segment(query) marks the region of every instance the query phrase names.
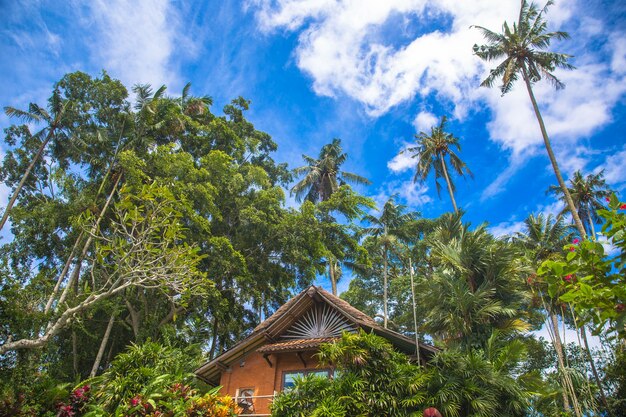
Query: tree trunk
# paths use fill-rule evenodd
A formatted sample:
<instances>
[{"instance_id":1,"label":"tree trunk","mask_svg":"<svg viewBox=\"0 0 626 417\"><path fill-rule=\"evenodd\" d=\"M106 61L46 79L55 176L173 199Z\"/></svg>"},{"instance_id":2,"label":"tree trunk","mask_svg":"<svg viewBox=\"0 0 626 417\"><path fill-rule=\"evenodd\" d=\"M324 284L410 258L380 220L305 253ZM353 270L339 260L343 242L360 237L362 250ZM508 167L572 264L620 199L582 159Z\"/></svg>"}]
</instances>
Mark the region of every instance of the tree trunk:
<instances>
[{"instance_id":1,"label":"tree trunk","mask_svg":"<svg viewBox=\"0 0 626 417\"><path fill-rule=\"evenodd\" d=\"M585 326L583 325L580 329L585 349L592 372L595 380L598 387L601 399L606 412L609 417L611 416L610 410L608 404L602 384L600 379L589 347Z\"/></svg>"},{"instance_id":2,"label":"tree trunk","mask_svg":"<svg viewBox=\"0 0 626 417\"><path fill-rule=\"evenodd\" d=\"M135 310L131 303L126 298L125 302L127 309L129 312L131 323L131 329L132 329L135 341L136 342L138 341L139 331L139 312Z\"/></svg>"},{"instance_id":3,"label":"tree trunk","mask_svg":"<svg viewBox=\"0 0 626 417\"><path fill-rule=\"evenodd\" d=\"M589 210L587 214L590 227L591 240L595 241L596 240L596 236L594 223L591 215L591 211Z\"/></svg>"},{"instance_id":4,"label":"tree trunk","mask_svg":"<svg viewBox=\"0 0 626 417\"><path fill-rule=\"evenodd\" d=\"M65 288L57 304L55 311L58 311L59 308L63 303L67 297L73 282L77 277L81 267L82 261L86 256L93 239L93 234L95 234L98 229L100 223L114 196L122 176L121 172L117 178L109 195L95 223L92 227L88 238L84 245L80 256L79 261L76 265L68 283Z\"/></svg>"},{"instance_id":5,"label":"tree trunk","mask_svg":"<svg viewBox=\"0 0 626 417\"><path fill-rule=\"evenodd\" d=\"M384 328L387 328L388 322L388 282L387 284L388 278L388 270L387 250L385 247L383 254L384 267L383 272L383 314Z\"/></svg>"},{"instance_id":6,"label":"tree trunk","mask_svg":"<svg viewBox=\"0 0 626 417\"><path fill-rule=\"evenodd\" d=\"M332 292L333 295L337 296L337 283L335 273L334 264L331 256L328 260L329 266L329 278L331 282Z\"/></svg>"},{"instance_id":7,"label":"tree trunk","mask_svg":"<svg viewBox=\"0 0 626 417\"><path fill-rule=\"evenodd\" d=\"M77 377L79 373L78 364L78 354L77 337L75 329L72 329L72 346L73 366L73 370L75 379Z\"/></svg>"},{"instance_id":8,"label":"tree trunk","mask_svg":"<svg viewBox=\"0 0 626 417\"><path fill-rule=\"evenodd\" d=\"M411 288L412 298L413 315L414 323L415 338L416 350L416 354L418 366L421 366L420 349L419 343L418 326L417 322L416 301L414 283L414 273L412 265L412 261L409 256L409 268Z\"/></svg>"},{"instance_id":9,"label":"tree trunk","mask_svg":"<svg viewBox=\"0 0 626 417\"><path fill-rule=\"evenodd\" d=\"M543 138L545 147L560 187L562 191L576 227L582 238L586 238L586 233L568 189L561 174L557 161L553 152L549 138L532 89L527 73L525 65L523 65L522 68L523 76L533 107L536 117L538 121Z\"/></svg>"},{"instance_id":10,"label":"tree trunk","mask_svg":"<svg viewBox=\"0 0 626 417\"><path fill-rule=\"evenodd\" d=\"M209 359L213 359L215 356L217 342L218 334L217 336L219 322L218 321L217 316L214 316L213 324L212 329L212 339L210 351L209 350L208 357Z\"/></svg>"},{"instance_id":11,"label":"tree trunk","mask_svg":"<svg viewBox=\"0 0 626 417\"><path fill-rule=\"evenodd\" d=\"M440 158L444 176L451 199L455 213L458 212L458 208L455 200L451 182L447 171L447 167L443 156L440 151L439 154L439 158Z\"/></svg>"},{"instance_id":12,"label":"tree trunk","mask_svg":"<svg viewBox=\"0 0 626 417\"><path fill-rule=\"evenodd\" d=\"M115 319L115 313L113 313L110 318L102 340L95 360L92 369L90 373L90 378L95 377L105 350Z\"/></svg>"},{"instance_id":13,"label":"tree trunk","mask_svg":"<svg viewBox=\"0 0 626 417\"><path fill-rule=\"evenodd\" d=\"M565 372L565 364L563 348L561 343L560 334L558 326L558 321L555 314L550 306L548 313L554 334L554 347L557 354L558 366L562 374L561 378L563 390L562 393L564 405L564 410L569 411L571 409L567 392L567 386Z\"/></svg>"},{"instance_id":14,"label":"tree trunk","mask_svg":"<svg viewBox=\"0 0 626 417\"><path fill-rule=\"evenodd\" d=\"M56 124L52 124L46 138L42 143L39 148L35 156L27 168L20 181L17 187L14 191L11 197L3 215L0 221L0 229L1 231L6 222L9 216L9 213L13 206L16 200L32 170L37 162L41 157L49 141L52 137L56 128Z\"/></svg>"},{"instance_id":15,"label":"tree trunk","mask_svg":"<svg viewBox=\"0 0 626 417\"><path fill-rule=\"evenodd\" d=\"M75 253L81 241L83 236L83 232L81 232L76 240L74 245L70 253L62 271L57 280L57 282L48 300L44 309L44 315L48 313L51 308L55 298L66 275L68 271L72 261Z\"/></svg>"}]
</instances>

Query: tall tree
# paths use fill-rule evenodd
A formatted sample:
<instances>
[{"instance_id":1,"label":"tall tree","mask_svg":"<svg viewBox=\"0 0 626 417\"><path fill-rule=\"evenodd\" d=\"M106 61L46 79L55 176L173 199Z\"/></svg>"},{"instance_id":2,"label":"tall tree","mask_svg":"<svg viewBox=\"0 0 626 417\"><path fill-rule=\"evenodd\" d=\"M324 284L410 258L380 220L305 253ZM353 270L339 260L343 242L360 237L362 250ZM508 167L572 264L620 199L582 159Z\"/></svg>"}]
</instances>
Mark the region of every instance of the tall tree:
<instances>
[{"instance_id":1,"label":"tall tree","mask_svg":"<svg viewBox=\"0 0 626 417\"><path fill-rule=\"evenodd\" d=\"M331 194L337 191L340 185L347 183L370 185L370 181L362 176L340 170L341 165L347 160L347 154L343 152L340 139L335 138L332 142L323 146L319 152L318 160L306 155L302 156L307 165L293 169L295 176L305 175L302 179L292 187L291 192L295 195L297 200L301 201L303 198L314 203L327 200Z\"/></svg>"},{"instance_id":2,"label":"tall tree","mask_svg":"<svg viewBox=\"0 0 626 417\"><path fill-rule=\"evenodd\" d=\"M574 69L568 62L569 54L542 51L549 47L553 39L559 40L566 39L570 36L564 31L547 32L547 23L544 16L553 1L549 0L541 10L535 4L522 0L520 10L518 22L514 22L511 30L507 22L503 23L502 33L497 33L480 26L473 26L481 31L484 37L490 43L480 46L474 45L473 50L477 56L486 61L504 59L496 68L491 70L489 75L480 85L491 88L498 79L502 79L501 91L503 95L509 92L520 75L524 81L540 128L548 155L564 197L581 237L585 237L586 233L571 196L564 181L551 145L547 131L532 89L532 85L544 78L554 85L557 90L565 86L552 72L557 68Z\"/></svg>"},{"instance_id":3,"label":"tall tree","mask_svg":"<svg viewBox=\"0 0 626 417\"><path fill-rule=\"evenodd\" d=\"M526 232L517 234L513 239L514 243L523 248L525 256L530 262L532 271L536 271L539 265L545 260L558 257L564 245L570 243L573 236L573 230L562 222L561 218L554 219L552 215L545 216L541 214L537 216L531 214L524 220ZM548 318L546 325L549 327L549 333L552 338L553 345L557 355L557 363L562 383L562 395L565 408L569 410L569 395L576 402L574 389L568 389L572 384L570 376L566 367L566 357L559 329L557 313L558 309L558 299L549 299L546 303L544 295L545 289L539 287L531 279L530 283L539 293Z\"/></svg>"},{"instance_id":4,"label":"tall tree","mask_svg":"<svg viewBox=\"0 0 626 417\"><path fill-rule=\"evenodd\" d=\"M43 122L47 125L34 135L26 135L33 141L38 141L39 145L36 151L11 196L0 221L0 230L3 228L9 216L10 212L33 169L38 162L40 162L50 141L55 135L59 129L67 107L71 103L67 100L63 100L58 89L55 90L49 100L49 108L45 109L34 103L30 103L28 112L11 107L5 107L5 113L9 116L16 117L26 122ZM25 144L26 149L31 144Z\"/></svg>"},{"instance_id":5,"label":"tall tree","mask_svg":"<svg viewBox=\"0 0 626 417\"><path fill-rule=\"evenodd\" d=\"M452 169L460 176L469 175L471 178L473 175L467 166L454 151L454 148L460 152L461 148L459 139L452 134L445 131L447 119L444 115L438 126L432 126L430 134L422 132L415 136L417 140L417 146L409 147L406 151L412 153L412 157L418 159L414 178L414 182L424 182L433 170L438 194L440 196L441 186L437 180L442 177L445 179L455 213L458 209L454 196L455 186L449 172L447 158Z\"/></svg>"},{"instance_id":6,"label":"tall tree","mask_svg":"<svg viewBox=\"0 0 626 417\"><path fill-rule=\"evenodd\" d=\"M369 185L370 181L359 175L339 170L341 166L347 160L347 154L343 152L340 139L335 138L332 142L323 146L319 152L318 160L306 155L302 156L307 165L293 169L293 173L297 176L304 175L302 179L292 187L291 191L299 202L304 199L313 203L325 202L329 200L333 194L337 192L342 185L349 183ZM332 250L329 249L327 258L328 274L333 294L337 296L337 283L339 276L339 262Z\"/></svg>"},{"instance_id":7,"label":"tall tree","mask_svg":"<svg viewBox=\"0 0 626 417\"><path fill-rule=\"evenodd\" d=\"M409 241L409 236L407 227L410 221L415 220L418 216L418 212L405 212L406 206L396 203L393 195L388 199L378 217L371 215L365 215L362 219L371 225L363 229L363 233L371 236L376 242L382 253L383 265L383 324L386 329L389 315L388 306L388 286L389 260L390 254L399 243Z\"/></svg>"},{"instance_id":8,"label":"tall tree","mask_svg":"<svg viewBox=\"0 0 626 417\"><path fill-rule=\"evenodd\" d=\"M614 192L606 183L603 170L596 174L591 174L584 176L579 170L575 172L570 180L570 186L568 190L577 209L577 213L591 238L595 240L595 228L594 224L600 220L597 211L605 208L604 200L609 197ZM560 186L550 186L550 191L558 195L561 200L564 200L564 196ZM562 212L570 212L569 207L567 203Z\"/></svg>"}]
</instances>

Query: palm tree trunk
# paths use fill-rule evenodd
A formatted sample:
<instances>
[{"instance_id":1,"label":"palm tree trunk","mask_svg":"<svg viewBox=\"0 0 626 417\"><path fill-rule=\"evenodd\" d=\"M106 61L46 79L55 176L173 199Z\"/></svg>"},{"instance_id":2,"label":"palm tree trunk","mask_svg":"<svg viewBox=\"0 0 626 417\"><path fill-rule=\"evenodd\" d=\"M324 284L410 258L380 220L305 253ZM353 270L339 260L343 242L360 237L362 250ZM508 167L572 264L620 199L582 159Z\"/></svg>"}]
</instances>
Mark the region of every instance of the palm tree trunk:
<instances>
[{"instance_id":1,"label":"palm tree trunk","mask_svg":"<svg viewBox=\"0 0 626 417\"><path fill-rule=\"evenodd\" d=\"M3 215L0 221L0 229L1 231L6 222L9 216L9 213L13 206L24 185L32 170L37 162L41 157L49 141L54 133L56 127L53 123L51 126L47 136L40 146L35 156L27 168L22 177L17 187L14 191L11 197Z\"/></svg>"},{"instance_id":2,"label":"palm tree trunk","mask_svg":"<svg viewBox=\"0 0 626 417\"><path fill-rule=\"evenodd\" d=\"M115 319L115 313L113 313L110 318L102 340L95 360L92 369L90 373L90 378L95 377L105 350Z\"/></svg>"},{"instance_id":3,"label":"palm tree trunk","mask_svg":"<svg viewBox=\"0 0 626 417\"><path fill-rule=\"evenodd\" d=\"M567 385L565 379L565 364L563 348L561 343L560 334L558 326L558 321L554 312L553 312L551 307L549 307L548 313L554 334L554 347L557 354L558 367L562 374L561 378L562 380L562 386L563 390L562 393L564 405L564 408L567 412L571 409L567 392Z\"/></svg>"},{"instance_id":4,"label":"palm tree trunk","mask_svg":"<svg viewBox=\"0 0 626 417\"><path fill-rule=\"evenodd\" d=\"M412 265L412 261L409 256L409 268L411 288L413 313L414 325L415 336L416 352L418 366L421 366L420 353L419 342L418 327L417 322L416 299L415 295L414 278L414 273Z\"/></svg>"},{"instance_id":5,"label":"palm tree trunk","mask_svg":"<svg viewBox=\"0 0 626 417\"><path fill-rule=\"evenodd\" d=\"M329 278L331 282L332 292L333 295L337 296L337 285L335 273L335 267L331 256L328 260L329 266Z\"/></svg>"},{"instance_id":6,"label":"palm tree trunk","mask_svg":"<svg viewBox=\"0 0 626 417\"><path fill-rule=\"evenodd\" d=\"M610 410L608 404L602 384L600 379L589 347L585 326L583 325L580 329L585 349L592 372L595 380L598 387L601 399L606 412L609 417L611 416Z\"/></svg>"},{"instance_id":7,"label":"palm tree trunk","mask_svg":"<svg viewBox=\"0 0 626 417\"><path fill-rule=\"evenodd\" d=\"M590 227L591 236L591 240L595 241L596 240L596 236L594 223L591 215L591 211L589 209L587 213L588 220Z\"/></svg>"},{"instance_id":8,"label":"palm tree trunk","mask_svg":"<svg viewBox=\"0 0 626 417\"><path fill-rule=\"evenodd\" d=\"M586 237L586 233L577 211L574 203L561 174L557 161L553 152L549 138L532 89L525 65L522 66L523 77L531 100L536 117L538 121L548 155L559 184L577 229L583 239Z\"/></svg>"},{"instance_id":9,"label":"palm tree trunk","mask_svg":"<svg viewBox=\"0 0 626 417\"><path fill-rule=\"evenodd\" d=\"M388 271L387 249L385 248L383 251L383 260L384 264L383 275L383 322L384 328L387 328L388 320L388 290L387 286L388 276L387 277Z\"/></svg>"},{"instance_id":10,"label":"palm tree trunk","mask_svg":"<svg viewBox=\"0 0 626 417\"><path fill-rule=\"evenodd\" d=\"M444 176L454 209L454 212L458 212L458 208L455 200L453 191L449 176L447 171L447 167L445 161L440 151L439 154L439 158L440 158Z\"/></svg>"}]
</instances>

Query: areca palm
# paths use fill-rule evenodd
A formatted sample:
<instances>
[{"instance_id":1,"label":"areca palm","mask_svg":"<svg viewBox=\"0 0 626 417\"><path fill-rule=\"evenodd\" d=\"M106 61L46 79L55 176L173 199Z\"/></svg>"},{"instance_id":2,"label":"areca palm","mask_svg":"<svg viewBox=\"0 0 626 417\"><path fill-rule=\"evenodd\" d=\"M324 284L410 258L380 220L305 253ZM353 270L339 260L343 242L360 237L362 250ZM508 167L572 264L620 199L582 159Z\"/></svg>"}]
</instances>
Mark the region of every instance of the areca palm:
<instances>
[{"instance_id":1,"label":"areca palm","mask_svg":"<svg viewBox=\"0 0 626 417\"><path fill-rule=\"evenodd\" d=\"M516 283L522 273L517 262L517 252L511 244L496 239L488 233L484 225L470 231L468 224L461 224L453 218L459 216L446 216L427 239L430 246L430 262L433 268L432 277L420 284L420 307L424 309L426 330L430 333L465 346L479 346L488 338L493 327L510 330L521 330L526 327L525 323L515 318L526 296Z\"/></svg>"},{"instance_id":2,"label":"areca palm","mask_svg":"<svg viewBox=\"0 0 626 417\"><path fill-rule=\"evenodd\" d=\"M392 195L384 205L379 217L368 215L364 216L363 220L369 223L369 227L363 229L363 233L371 236L377 242L377 246L381 249L383 261L383 324L386 329L388 322L388 287L389 257L390 253L399 241L407 241L409 238L407 231L407 225L418 216L418 212L405 212L406 206L400 204L396 204Z\"/></svg>"},{"instance_id":3,"label":"areca palm","mask_svg":"<svg viewBox=\"0 0 626 417\"><path fill-rule=\"evenodd\" d=\"M337 191L340 185L347 183L369 185L371 181L361 176L340 170L341 165L347 160L347 154L343 152L340 139L335 138L332 142L323 146L317 159L311 157L306 155L302 156L307 165L293 169L293 173L297 176L304 175L302 179L292 187L291 191L296 197L297 201L302 201L303 198L314 203L328 200L331 194Z\"/></svg>"},{"instance_id":4,"label":"areca palm","mask_svg":"<svg viewBox=\"0 0 626 417\"><path fill-rule=\"evenodd\" d=\"M553 39L558 40L566 39L570 36L564 31L547 32L547 23L544 16L549 6L553 4L552 0L548 1L542 9L538 9L535 4L522 0L518 21L513 23L512 29L505 21L501 33L497 33L480 26L473 26L481 31L484 37L490 43L480 46L474 45L473 50L477 56L486 61L503 59L496 68L491 70L489 75L480 85L491 88L497 80L502 79L500 89L503 95L510 91L520 75L524 81L543 137L545 147L565 200L572 214L576 226L581 236L586 237L585 230L576 209L575 205L563 179L549 139L547 131L533 92L532 85L544 78L554 85L558 90L565 86L553 73L556 68L574 69L568 62L571 55L546 51Z\"/></svg>"},{"instance_id":5,"label":"areca palm","mask_svg":"<svg viewBox=\"0 0 626 417\"><path fill-rule=\"evenodd\" d=\"M603 170L596 174L590 174L584 177L579 170L575 172L570 180L570 186L568 190L577 209L577 213L592 238L595 239L595 229L594 225L599 219L597 211L605 207L602 201L613 193L606 183ZM564 198L561 188L557 186L551 186L549 190L557 194L562 201ZM567 205L563 209L562 213L571 211Z\"/></svg>"},{"instance_id":6,"label":"areca palm","mask_svg":"<svg viewBox=\"0 0 626 417\"><path fill-rule=\"evenodd\" d=\"M565 224L560 217L555 218L551 215L545 216L541 214L537 216L531 214L524 221L525 233L517 233L513 239L514 243L523 249L527 259L531 260L531 268L534 272L542 262L559 255L562 251L563 246L571 242L574 232L571 227ZM562 385L564 389L562 393L565 408L569 410L569 400L568 395L572 397L577 412L578 412L577 399L573 390L568 391L567 387L572 385L571 380L566 369L565 351L562 345L557 316L557 308L551 300L543 304L549 319L548 323L552 338L553 345L557 355L558 365L561 372ZM539 294L544 301L543 290L539 289Z\"/></svg>"},{"instance_id":7,"label":"areca palm","mask_svg":"<svg viewBox=\"0 0 626 417\"><path fill-rule=\"evenodd\" d=\"M417 146L410 147L406 150L412 154L412 157L418 159L414 178L414 182L425 182L431 171L434 171L436 187L440 197L441 186L438 180L442 177L445 179L455 213L458 209L454 196L455 188L454 183L448 171L447 157L452 168L458 175L462 176L466 175L473 176L466 164L459 157L453 148L461 150L459 139L450 133L445 131L447 119L444 115L438 126L432 126L430 134L422 132L415 136L417 140Z\"/></svg>"}]
</instances>

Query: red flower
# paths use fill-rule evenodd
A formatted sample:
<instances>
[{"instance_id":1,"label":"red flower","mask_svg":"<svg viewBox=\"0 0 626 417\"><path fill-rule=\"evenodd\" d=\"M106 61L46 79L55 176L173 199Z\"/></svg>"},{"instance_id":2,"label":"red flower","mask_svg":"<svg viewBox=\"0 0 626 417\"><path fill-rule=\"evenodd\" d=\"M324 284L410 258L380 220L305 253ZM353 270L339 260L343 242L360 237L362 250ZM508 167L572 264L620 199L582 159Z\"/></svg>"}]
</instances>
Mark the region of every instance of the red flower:
<instances>
[{"instance_id":1,"label":"red flower","mask_svg":"<svg viewBox=\"0 0 626 417\"><path fill-rule=\"evenodd\" d=\"M571 252L575 251L575 249L572 245L569 249L570 253Z\"/></svg>"},{"instance_id":2,"label":"red flower","mask_svg":"<svg viewBox=\"0 0 626 417\"><path fill-rule=\"evenodd\" d=\"M140 402L141 400L139 396L134 396L130 401L131 406L133 407L137 406Z\"/></svg>"},{"instance_id":3,"label":"red flower","mask_svg":"<svg viewBox=\"0 0 626 417\"><path fill-rule=\"evenodd\" d=\"M622 204L620 207L620 209L625 210L626 210L626 204Z\"/></svg>"},{"instance_id":4,"label":"red flower","mask_svg":"<svg viewBox=\"0 0 626 417\"><path fill-rule=\"evenodd\" d=\"M581 241L577 238L575 238L574 240L573 238L572 244L577 244Z\"/></svg>"},{"instance_id":5,"label":"red flower","mask_svg":"<svg viewBox=\"0 0 626 417\"><path fill-rule=\"evenodd\" d=\"M610 197L607 197L605 198L606 202L610 202L610 200L611 202Z\"/></svg>"},{"instance_id":6,"label":"red flower","mask_svg":"<svg viewBox=\"0 0 626 417\"><path fill-rule=\"evenodd\" d=\"M622 303L618 303L620 304L616 304L615 309L618 313L619 313L623 312L626 308L626 306Z\"/></svg>"},{"instance_id":7,"label":"red flower","mask_svg":"<svg viewBox=\"0 0 626 417\"><path fill-rule=\"evenodd\" d=\"M423 412L423 417L442 417L441 413L435 408L433 407L428 407L430 408L426 408Z\"/></svg>"},{"instance_id":8,"label":"red flower","mask_svg":"<svg viewBox=\"0 0 626 417\"><path fill-rule=\"evenodd\" d=\"M569 283L571 283L572 279L572 275L568 275L564 277L563 280Z\"/></svg>"}]
</instances>

